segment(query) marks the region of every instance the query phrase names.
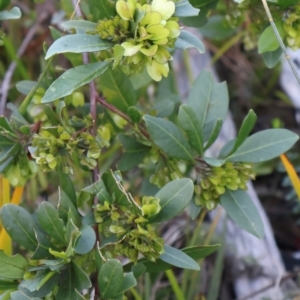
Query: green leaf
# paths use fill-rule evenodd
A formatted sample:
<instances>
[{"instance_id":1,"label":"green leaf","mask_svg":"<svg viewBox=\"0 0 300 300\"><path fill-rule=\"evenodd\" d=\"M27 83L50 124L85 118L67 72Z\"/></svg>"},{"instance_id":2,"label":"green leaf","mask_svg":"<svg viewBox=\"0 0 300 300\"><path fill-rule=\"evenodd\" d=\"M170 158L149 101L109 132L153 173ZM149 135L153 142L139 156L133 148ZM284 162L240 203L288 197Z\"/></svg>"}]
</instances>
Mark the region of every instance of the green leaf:
<instances>
[{"instance_id":1,"label":"green leaf","mask_svg":"<svg viewBox=\"0 0 300 300\"><path fill-rule=\"evenodd\" d=\"M0 280L0 289L1 293L0 291L0 300L6 299L9 300L9 296L8 298L2 298L1 297L3 297L3 294L2 295L3 291L12 290L16 290L18 288L19 282L13 281L8 281Z\"/></svg>"},{"instance_id":2,"label":"green leaf","mask_svg":"<svg viewBox=\"0 0 300 300\"><path fill-rule=\"evenodd\" d=\"M115 259L111 259L104 263L101 268L98 277L98 283L102 299L112 298L118 295L123 283L123 271L122 266L119 260Z\"/></svg>"},{"instance_id":3,"label":"green leaf","mask_svg":"<svg viewBox=\"0 0 300 300\"><path fill-rule=\"evenodd\" d=\"M273 30L271 25L269 25L263 32L260 36L258 42L258 51L261 55L261 53L269 52L277 50L280 46L280 45ZM279 33L282 39L284 37L285 33L282 23L282 21L278 21L280 22L275 22L275 24Z\"/></svg>"},{"instance_id":4,"label":"green leaf","mask_svg":"<svg viewBox=\"0 0 300 300\"><path fill-rule=\"evenodd\" d=\"M44 111L47 116L48 120L52 126L56 126L60 124L59 120L57 116L57 114L55 114L51 106L49 105L44 105Z\"/></svg>"},{"instance_id":5,"label":"green leaf","mask_svg":"<svg viewBox=\"0 0 300 300\"><path fill-rule=\"evenodd\" d=\"M190 201L187 208L188 210L189 215L192 220L195 220L198 216L201 211L201 207L195 204L195 202L193 198L192 201Z\"/></svg>"},{"instance_id":6,"label":"green leaf","mask_svg":"<svg viewBox=\"0 0 300 300\"><path fill-rule=\"evenodd\" d=\"M145 114L144 119L151 138L156 145L169 155L173 157L179 158L190 162L194 161L192 154L191 149L186 139L183 134L177 126L171 122L167 120L149 116Z\"/></svg>"},{"instance_id":7,"label":"green leaf","mask_svg":"<svg viewBox=\"0 0 300 300\"><path fill-rule=\"evenodd\" d=\"M0 278L7 280L22 279L28 264L27 260L25 258L18 254L14 256L9 256L5 254L1 249L0 252L0 266L1 264L0 273Z\"/></svg>"},{"instance_id":8,"label":"green leaf","mask_svg":"<svg viewBox=\"0 0 300 300\"><path fill-rule=\"evenodd\" d=\"M285 129L269 129L257 133L247 138L243 143L237 150L237 151L227 157L227 160L238 162L249 162L256 163L261 162L272 159L289 150L296 142L300 138L297 134Z\"/></svg>"},{"instance_id":9,"label":"green leaf","mask_svg":"<svg viewBox=\"0 0 300 300\"><path fill-rule=\"evenodd\" d=\"M263 224L258 211L251 199L245 191L241 190L233 191L227 190L220 198L220 203L226 211L227 213L241 228L259 238L262 239L264 235L264 229Z\"/></svg>"},{"instance_id":10,"label":"green leaf","mask_svg":"<svg viewBox=\"0 0 300 300\"><path fill-rule=\"evenodd\" d=\"M36 297L32 298L31 296L27 295L27 293L23 290L18 290L18 291L11 293L11 300L30 300L28 299L33 300L43 300L41 299Z\"/></svg>"},{"instance_id":11,"label":"green leaf","mask_svg":"<svg viewBox=\"0 0 300 300\"><path fill-rule=\"evenodd\" d=\"M138 142L130 137L123 134L119 134L118 137L119 140L124 147L125 148L125 152L122 156L122 157L118 163L118 169L121 171L127 171L129 170L140 163L144 158L151 148L147 146Z\"/></svg>"},{"instance_id":12,"label":"green leaf","mask_svg":"<svg viewBox=\"0 0 300 300\"><path fill-rule=\"evenodd\" d=\"M101 20L107 18L109 19L110 18L114 16L115 16L116 12L115 11L115 3L114 1L106 0L91 0L87 3L89 3L91 14L92 12L95 21Z\"/></svg>"},{"instance_id":13,"label":"green leaf","mask_svg":"<svg viewBox=\"0 0 300 300\"><path fill-rule=\"evenodd\" d=\"M81 235L76 241L75 247L74 250L77 254L79 254L83 255L89 253L93 248L95 244L96 240L96 236L95 232L92 227L88 226L84 226L80 228Z\"/></svg>"},{"instance_id":14,"label":"green leaf","mask_svg":"<svg viewBox=\"0 0 300 300\"><path fill-rule=\"evenodd\" d=\"M137 279L143 275L146 271L146 267L142 263L138 263L135 265L133 265L131 269L135 278Z\"/></svg>"},{"instance_id":15,"label":"green leaf","mask_svg":"<svg viewBox=\"0 0 300 300\"><path fill-rule=\"evenodd\" d=\"M11 204L7 204L2 207L0 218L1 217L2 224L5 229L11 238L19 244L27 249L32 250L30 251L35 251L37 246L37 242L34 230L34 222L30 214L23 208L16 205Z\"/></svg>"},{"instance_id":16,"label":"green leaf","mask_svg":"<svg viewBox=\"0 0 300 300\"><path fill-rule=\"evenodd\" d=\"M45 232L40 228L38 224L35 224L36 228L35 229L35 233L38 244L36 249L31 258L31 259L36 260L42 259L46 259L51 257L51 253L50 255L49 251L50 248L54 250L58 249L56 247L51 241Z\"/></svg>"},{"instance_id":17,"label":"green leaf","mask_svg":"<svg viewBox=\"0 0 300 300\"><path fill-rule=\"evenodd\" d=\"M221 159L216 159L208 157L203 157L203 160L208 164L211 166L218 167L222 166L226 161L227 160Z\"/></svg>"},{"instance_id":18,"label":"green leaf","mask_svg":"<svg viewBox=\"0 0 300 300\"><path fill-rule=\"evenodd\" d=\"M79 291L90 288L92 285L88 275L84 272L82 268L78 266L75 262L72 262L71 264L74 278L76 285L76 289Z\"/></svg>"},{"instance_id":19,"label":"green leaf","mask_svg":"<svg viewBox=\"0 0 300 300\"><path fill-rule=\"evenodd\" d=\"M67 35L60 38L55 41L49 48L46 54L45 60L50 58L51 56L62 53L69 53L67 52L75 53L94 52L103 50L111 48L114 44L106 40L102 40L98 35L80 34L74 34L72 35Z\"/></svg>"},{"instance_id":20,"label":"green leaf","mask_svg":"<svg viewBox=\"0 0 300 300\"><path fill-rule=\"evenodd\" d=\"M191 179L185 178L170 182L163 187L154 197L160 199L160 203L161 209L159 213L148 219L150 223L156 223L164 221L171 219L181 213L190 202L194 192L194 185Z\"/></svg>"},{"instance_id":21,"label":"green leaf","mask_svg":"<svg viewBox=\"0 0 300 300\"><path fill-rule=\"evenodd\" d=\"M118 205L119 206L128 206L132 204L128 201L127 196L120 188L120 186L122 178L120 173L118 172L114 172L110 170L108 171L102 175L102 179L104 183L107 190L108 194L113 195L114 193L114 203Z\"/></svg>"},{"instance_id":22,"label":"green leaf","mask_svg":"<svg viewBox=\"0 0 300 300\"><path fill-rule=\"evenodd\" d=\"M59 177L60 187L66 194L75 206L76 206L76 194L73 182L72 181L72 180L68 174L64 173L61 171L58 172Z\"/></svg>"},{"instance_id":23,"label":"green leaf","mask_svg":"<svg viewBox=\"0 0 300 300\"><path fill-rule=\"evenodd\" d=\"M0 0L0 10L3 10L9 5L10 1L11 0Z\"/></svg>"},{"instance_id":24,"label":"green leaf","mask_svg":"<svg viewBox=\"0 0 300 300\"><path fill-rule=\"evenodd\" d=\"M105 61L103 62L99 62L83 65L70 69L64 73L57 79L53 82L46 92L42 99L41 103L48 103L69 95L75 90L80 87L90 82L97 77L106 71L111 61Z\"/></svg>"},{"instance_id":25,"label":"green leaf","mask_svg":"<svg viewBox=\"0 0 300 300\"><path fill-rule=\"evenodd\" d=\"M264 52L262 55L263 59L265 63L268 68L272 68L276 66L279 61L281 60L282 54L283 52L281 48L278 48L277 50L269 52Z\"/></svg>"},{"instance_id":26,"label":"green leaf","mask_svg":"<svg viewBox=\"0 0 300 300\"><path fill-rule=\"evenodd\" d=\"M18 91L24 95L28 95L33 88L37 85L37 82L28 80L21 80L23 81L19 81L16 85L16 88Z\"/></svg>"},{"instance_id":27,"label":"green leaf","mask_svg":"<svg viewBox=\"0 0 300 300\"><path fill-rule=\"evenodd\" d=\"M175 48L182 50L184 50L190 48L194 48L198 49L200 53L204 53L205 51L205 47L201 40L192 34L186 31L181 30L180 34L175 43Z\"/></svg>"},{"instance_id":28,"label":"green leaf","mask_svg":"<svg viewBox=\"0 0 300 300\"><path fill-rule=\"evenodd\" d=\"M76 33L83 34L84 34L88 31L94 31L96 27L97 24L96 23L84 20L70 20L63 23L62 24L63 27L68 30L73 29L77 30L76 31Z\"/></svg>"},{"instance_id":29,"label":"green leaf","mask_svg":"<svg viewBox=\"0 0 300 300\"><path fill-rule=\"evenodd\" d=\"M218 2L218 0L208 0L202 1L194 0L190 0L191 5L196 8L200 9L198 16L181 18L180 19L184 24L190 27L197 27L197 28L201 27L205 24L207 23L207 16L209 13L211 9L215 8Z\"/></svg>"},{"instance_id":30,"label":"green leaf","mask_svg":"<svg viewBox=\"0 0 300 300\"><path fill-rule=\"evenodd\" d=\"M19 19L21 16L21 10L17 7L13 7L11 10L7 11L8 10L4 11L0 11L0 21L2 21L12 19Z\"/></svg>"},{"instance_id":31,"label":"green leaf","mask_svg":"<svg viewBox=\"0 0 300 300\"><path fill-rule=\"evenodd\" d=\"M188 99L188 104L193 108L201 123L203 129L204 135L204 141L208 140L212 133L216 124L216 119L220 119L224 122L227 115L229 102L229 98L228 93L227 86L225 82L221 83L215 83L212 75L210 72L203 70L196 79L189 94Z\"/></svg>"},{"instance_id":32,"label":"green leaf","mask_svg":"<svg viewBox=\"0 0 300 300\"><path fill-rule=\"evenodd\" d=\"M61 189L59 189L59 199L58 208L59 218L60 218L64 221L65 225L68 221L70 215L74 222L74 223L79 226L81 223L81 218L77 210L76 205L73 204L73 201L75 200L71 200L65 192Z\"/></svg>"},{"instance_id":33,"label":"green leaf","mask_svg":"<svg viewBox=\"0 0 300 300\"><path fill-rule=\"evenodd\" d=\"M211 133L206 144L204 148L204 150L206 150L215 142L218 137L220 133L222 128L223 122L221 119L217 119L217 120L213 128L212 129ZM210 125L210 124L211 123L207 124Z\"/></svg>"},{"instance_id":34,"label":"green leaf","mask_svg":"<svg viewBox=\"0 0 300 300\"><path fill-rule=\"evenodd\" d=\"M50 237L58 242L64 246L68 245L65 239L65 228L64 223L58 216L58 212L49 202L43 201L39 206L37 211L37 215L39 220L39 223L43 229Z\"/></svg>"},{"instance_id":35,"label":"green leaf","mask_svg":"<svg viewBox=\"0 0 300 300\"><path fill-rule=\"evenodd\" d=\"M207 23L203 26L200 29L200 31L203 36L208 38L212 40L216 40L217 41L226 39L232 36L236 31L236 29L229 26L226 26L224 21L225 17L220 15L214 15L209 18Z\"/></svg>"},{"instance_id":36,"label":"green leaf","mask_svg":"<svg viewBox=\"0 0 300 300\"><path fill-rule=\"evenodd\" d=\"M0 129L4 130L5 131L9 131L7 132L13 133L13 130L10 124L7 119L3 116L0 116Z\"/></svg>"},{"instance_id":37,"label":"green leaf","mask_svg":"<svg viewBox=\"0 0 300 300\"><path fill-rule=\"evenodd\" d=\"M147 85L151 82L152 82L152 78L149 75L146 68L144 68L144 70L140 73L136 73L130 76L129 78L135 90L137 90Z\"/></svg>"},{"instance_id":38,"label":"green leaf","mask_svg":"<svg viewBox=\"0 0 300 300\"><path fill-rule=\"evenodd\" d=\"M183 105L182 104L179 110L178 117L179 126L186 132L190 145L201 155L203 154L203 135L202 128L201 124L194 111L189 105Z\"/></svg>"},{"instance_id":39,"label":"green leaf","mask_svg":"<svg viewBox=\"0 0 300 300\"><path fill-rule=\"evenodd\" d=\"M299 1L297 0L279 0L277 1L280 6L280 7L285 9L286 8L291 7L299 3Z\"/></svg>"},{"instance_id":40,"label":"green leaf","mask_svg":"<svg viewBox=\"0 0 300 300\"><path fill-rule=\"evenodd\" d=\"M248 114L243 121L243 122L239 131L238 134L237 138L235 139L235 143L233 149L232 148L232 153L234 153L243 143L247 138L251 132L255 124L257 119L257 115L255 114L253 110L250 110Z\"/></svg>"},{"instance_id":41,"label":"green leaf","mask_svg":"<svg viewBox=\"0 0 300 300\"><path fill-rule=\"evenodd\" d=\"M232 150L234 146L236 139L237 138L233 139L227 142L221 149L219 154L219 158L221 158L221 159L226 157Z\"/></svg>"},{"instance_id":42,"label":"green leaf","mask_svg":"<svg viewBox=\"0 0 300 300\"><path fill-rule=\"evenodd\" d=\"M161 260L167 263L180 268L194 270L198 271L200 268L197 262L189 256L183 252L175 248L165 245L164 248L164 252L160 257Z\"/></svg>"},{"instance_id":43,"label":"green leaf","mask_svg":"<svg viewBox=\"0 0 300 300\"><path fill-rule=\"evenodd\" d=\"M113 70L109 69L100 78L100 88L105 97L107 101L115 106L119 109L126 113L128 108L136 104L137 98L135 90L128 76L123 73L119 68Z\"/></svg>"},{"instance_id":44,"label":"green leaf","mask_svg":"<svg viewBox=\"0 0 300 300\"><path fill-rule=\"evenodd\" d=\"M19 285L19 291L22 292L26 295L32 299L41 298L43 298L49 294L54 288L57 284L60 278L60 274L57 272L49 272L49 269L47 269L42 271L38 271L35 277L35 278L24 281ZM28 282L33 289L35 285L37 289L38 290L33 290L32 292L28 291L30 290L22 287L22 286L27 284Z\"/></svg>"},{"instance_id":45,"label":"green leaf","mask_svg":"<svg viewBox=\"0 0 300 300\"><path fill-rule=\"evenodd\" d=\"M137 282L135 277L132 272L130 272L124 276L122 285L118 292L118 295L124 294L124 292L125 292L133 287L137 285Z\"/></svg>"},{"instance_id":46,"label":"green leaf","mask_svg":"<svg viewBox=\"0 0 300 300\"><path fill-rule=\"evenodd\" d=\"M197 246L181 249L181 251L190 257L195 260L199 260L204 258L206 257L217 250L220 246L220 245L216 244L218 245L202 246ZM146 272L151 272L149 273L156 272L162 272L164 271L172 268L172 265L159 259L155 262L152 262L144 258L138 260L138 264L143 264L146 268ZM128 263L130 264L126 264L123 268L125 273L130 271L133 264L134 263Z\"/></svg>"},{"instance_id":47,"label":"green leaf","mask_svg":"<svg viewBox=\"0 0 300 300\"><path fill-rule=\"evenodd\" d=\"M49 280L54 276L56 275L56 273L52 271L49 272L49 270L41 270L43 271L38 271L34 277L30 279L22 281L20 285L20 287L28 289L31 292L37 291Z\"/></svg>"},{"instance_id":48,"label":"green leaf","mask_svg":"<svg viewBox=\"0 0 300 300\"><path fill-rule=\"evenodd\" d=\"M167 99L159 99L158 97L157 102L153 107L153 111L154 109L156 112L156 117L162 118L170 116L174 110L175 106L175 102L171 100Z\"/></svg>"},{"instance_id":49,"label":"green leaf","mask_svg":"<svg viewBox=\"0 0 300 300\"><path fill-rule=\"evenodd\" d=\"M186 17L193 16L197 16L200 11L200 10L195 8L190 4L188 0L182 0L180 1L175 3L175 12L173 16L180 17Z\"/></svg>"},{"instance_id":50,"label":"green leaf","mask_svg":"<svg viewBox=\"0 0 300 300\"><path fill-rule=\"evenodd\" d=\"M14 127L20 127L24 125L30 125L24 117L20 114L19 109L11 102L7 104L7 108L10 110L11 110L10 124Z\"/></svg>"},{"instance_id":51,"label":"green leaf","mask_svg":"<svg viewBox=\"0 0 300 300\"><path fill-rule=\"evenodd\" d=\"M77 291L81 291L83 290L91 287L91 283L89 278L85 272L75 263L71 262L67 269L62 272L61 278L59 282L58 289L55 300L66 300L66 299L70 300L72 299L77 300L78 296Z\"/></svg>"}]
</instances>

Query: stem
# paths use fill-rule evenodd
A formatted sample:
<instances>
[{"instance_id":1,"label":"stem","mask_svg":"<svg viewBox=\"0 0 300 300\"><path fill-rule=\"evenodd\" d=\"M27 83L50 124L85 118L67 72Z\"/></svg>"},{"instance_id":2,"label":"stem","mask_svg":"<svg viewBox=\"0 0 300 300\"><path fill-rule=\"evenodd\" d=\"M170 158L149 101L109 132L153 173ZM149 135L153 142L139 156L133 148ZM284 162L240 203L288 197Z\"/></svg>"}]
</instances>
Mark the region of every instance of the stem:
<instances>
[{"instance_id":1,"label":"stem","mask_svg":"<svg viewBox=\"0 0 300 300\"><path fill-rule=\"evenodd\" d=\"M244 34L244 31L242 31L237 34L237 35L234 36L222 45L214 55L211 60L211 65L215 63L220 58L233 46L239 41Z\"/></svg>"},{"instance_id":2,"label":"stem","mask_svg":"<svg viewBox=\"0 0 300 300\"><path fill-rule=\"evenodd\" d=\"M178 300L185 300L185 297L182 290L180 288L178 284L178 282L175 276L173 271L171 269L166 271L165 272L166 276L167 276L172 288L177 299Z\"/></svg>"},{"instance_id":3,"label":"stem","mask_svg":"<svg viewBox=\"0 0 300 300\"><path fill-rule=\"evenodd\" d=\"M201 211L200 216L198 221L197 226L194 232L191 240L189 244L189 247L195 246L198 238L199 238L199 233L203 223L205 217L207 212L207 209L203 208ZM188 270L184 270L183 276L182 289L184 292L185 294L187 291L188 281L190 281L191 277L192 271Z\"/></svg>"},{"instance_id":4,"label":"stem","mask_svg":"<svg viewBox=\"0 0 300 300\"><path fill-rule=\"evenodd\" d=\"M144 300L148 300L150 299L151 291L151 284L150 275L151 274L147 273L145 275L145 296Z\"/></svg>"},{"instance_id":5,"label":"stem","mask_svg":"<svg viewBox=\"0 0 300 300\"><path fill-rule=\"evenodd\" d=\"M137 291L133 288L131 288L130 291L132 294L135 300L142 300L142 299L139 295Z\"/></svg>"},{"instance_id":6,"label":"stem","mask_svg":"<svg viewBox=\"0 0 300 300\"><path fill-rule=\"evenodd\" d=\"M279 33L274 22L272 15L269 8L266 0L261 0L265 10L268 18L276 37L285 56L296 78L299 84L300 84L300 78L298 74L294 64L290 58L290 57Z\"/></svg>"},{"instance_id":7,"label":"stem","mask_svg":"<svg viewBox=\"0 0 300 300\"><path fill-rule=\"evenodd\" d=\"M129 116L121 111L117 108L109 103L104 99L98 95L97 98L97 100L100 104L108 109L114 113L117 114L127 121L128 123L134 127L135 127L131 120ZM139 125L138 127L140 132L148 139L150 139L150 135L149 134L143 127Z\"/></svg>"}]
</instances>

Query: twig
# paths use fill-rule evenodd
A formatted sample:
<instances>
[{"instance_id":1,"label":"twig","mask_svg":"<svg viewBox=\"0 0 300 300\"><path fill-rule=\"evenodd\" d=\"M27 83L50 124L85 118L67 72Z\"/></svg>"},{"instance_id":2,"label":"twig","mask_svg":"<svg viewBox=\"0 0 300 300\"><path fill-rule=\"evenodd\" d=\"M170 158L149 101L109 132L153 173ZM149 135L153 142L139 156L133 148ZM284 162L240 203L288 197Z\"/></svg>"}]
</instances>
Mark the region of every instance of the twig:
<instances>
[{"instance_id":1,"label":"twig","mask_svg":"<svg viewBox=\"0 0 300 300\"><path fill-rule=\"evenodd\" d=\"M103 106L107 108L114 113L117 114L127 121L127 122L133 126L135 126L134 125L131 120L129 116L121 111L117 108L109 103L104 99L98 95L97 97L97 101ZM150 137L150 136L148 132L141 126L139 126L139 130L148 140Z\"/></svg>"},{"instance_id":2,"label":"twig","mask_svg":"<svg viewBox=\"0 0 300 300\"><path fill-rule=\"evenodd\" d=\"M17 65L17 64L15 59L10 65L4 77L2 84L1 96L0 105L0 115L4 114L7 101L7 98L11 80ZM48 15L47 11L42 13L41 13L36 23L29 30L27 35L23 41L17 53L16 58L16 59L21 57L23 55L34 36L39 26L43 21L47 19Z\"/></svg>"},{"instance_id":3,"label":"twig","mask_svg":"<svg viewBox=\"0 0 300 300\"><path fill-rule=\"evenodd\" d=\"M95 136L97 132L97 94L96 87L94 81L89 82L90 102L90 113L92 117L93 123L92 129L91 132L93 136ZM74 11L71 17L72 20L76 14L77 17L83 17L82 13L80 9L79 4L81 0L72 0L73 5L74 7ZM99 180L99 167L97 163L97 165L93 171L93 182L95 182ZM95 290L95 300L100 294L100 290L98 284L98 280L97 276L96 276L94 284ZM95 245L95 249L97 249L97 243L100 242L100 238L98 225L97 224L94 226L94 230L97 238L97 242ZM88 64L89 63L89 59L88 52L87 54L86 52L82 54L84 64ZM95 196L94 203L96 204L99 202Z\"/></svg>"},{"instance_id":4,"label":"twig","mask_svg":"<svg viewBox=\"0 0 300 300\"><path fill-rule=\"evenodd\" d=\"M295 66L290 57L279 33L273 19L272 15L270 11L266 0L261 0L265 10L268 18L276 37L285 56L296 78L299 84L300 84L300 78L295 67Z\"/></svg>"}]
</instances>

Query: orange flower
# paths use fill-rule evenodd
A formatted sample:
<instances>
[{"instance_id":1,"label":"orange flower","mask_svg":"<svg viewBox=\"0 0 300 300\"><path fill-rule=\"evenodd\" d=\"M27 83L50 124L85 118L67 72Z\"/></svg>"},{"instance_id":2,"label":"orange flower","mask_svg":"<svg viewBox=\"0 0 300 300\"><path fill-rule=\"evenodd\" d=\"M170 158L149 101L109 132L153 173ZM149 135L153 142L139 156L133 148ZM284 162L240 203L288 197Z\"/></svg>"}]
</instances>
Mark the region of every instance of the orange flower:
<instances>
[{"instance_id":1,"label":"orange flower","mask_svg":"<svg viewBox=\"0 0 300 300\"><path fill-rule=\"evenodd\" d=\"M7 179L0 176L0 208L4 205L10 203L17 205L19 205L23 192L24 187L22 186L16 187L13 194L11 201L10 200L10 185ZM10 237L0 223L0 250L2 250L8 255L12 255L12 242Z\"/></svg>"},{"instance_id":2,"label":"orange flower","mask_svg":"<svg viewBox=\"0 0 300 300\"><path fill-rule=\"evenodd\" d=\"M300 180L295 170L295 169L288 159L285 154L283 154L279 156L286 170L291 181L295 191L297 195L299 200L300 200Z\"/></svg>"}]
</instances>

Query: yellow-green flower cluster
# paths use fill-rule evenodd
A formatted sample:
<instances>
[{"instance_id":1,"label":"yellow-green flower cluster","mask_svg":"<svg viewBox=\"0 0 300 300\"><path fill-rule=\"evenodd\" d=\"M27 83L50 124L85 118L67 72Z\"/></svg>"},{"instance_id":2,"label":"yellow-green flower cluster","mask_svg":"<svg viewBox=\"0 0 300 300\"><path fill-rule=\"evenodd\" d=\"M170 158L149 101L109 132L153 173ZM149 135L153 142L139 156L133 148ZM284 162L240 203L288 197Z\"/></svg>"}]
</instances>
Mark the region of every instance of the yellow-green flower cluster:
<instances>
[{"instance_id":1,"label":"yellow-green flower cluster","mask_svg":"<svg viewBox=\"0 0 300 300\"><path fill-rule=\"evenodd\" d=\"M115 46L114 51L115 60L122 65L124 70L129 72L146 66L148 73L155 81L159 81L168 75L169 69L168 61L172 59L168 49L173 47L176 40L180 33L179 26L177 19L172 17L175 11L175 5L173 1L167 0L152 0L149 4L144 1L138 0L118 0L116 3L116 9L118 17L111 20L100 21L97 30L102 38L106 38L115 41L120 41L120 44ZM122 47L120 52L120 45Z\"/></svg>"},{"instance_id":2,"label":"yellow-green flower cluster","mask_svg":"<svg viewBox=\"0 0 300 300\"><path fill-rule=\"evenodd\" d=\"M79 134L72 134L62 126L57 126L59 127L43 130L38 134L34 135L32 143L32 155L38 165L40 165L42 171L46 172L54 170L58 167L62 169L66 173L72 173L72 169L69 167L68 158L72 159L77 158L82 166L85 166L90 169L94 169L97 164L97 159L100 157L101 149L104 145L103 140L98 134L95 138L88 132L79 132Z\"/></svg>"},{"instance_id":3,"label":"yellow-green flower cluster","mask_svg":"<svg viewBox=\"0 0 300 300\"><path fill-rule=\"evenodd\" d=\"M226 162L223 166L219 167L213 167L206 173L202 177L198 185L195 186L195 195L196 193L195 201L196 205L205 207L210 210L214 209L218 205L219 201L221 195L225 193L226 189L234 191L238 189L247 190L247 181L250 179L255 179L255 174L252 168L252 165L248 163L238 163Z\"/></svg>"},{"instance_id":4,"label":"yellow-green flower cluster","mask_svg":"<svg viewBox=\"0 0 300 300\"><path fill-rule=\"evenodd\" d=\"M115 248L116 255L124 255L129 258L132 262L137 263L138 255L141 254L145 257L151 261L155 262L164 251L164 240L156 236L155 232L148 229L143 229L139 224L136 229L129 231L122 242L117 244Z\"/></svg>"},{"instance_id":5,"label":"yellow-green flower cluster","mask_svg":"<svg viewBox=\"0 0 300 300\"><path fill-rule=\"evenodd\" d=\"M31 178L35 177L35 176L37 172L37 166L35 162L27 158L26 152L21 154L19 154L17 158L10 164L5 168L2 174L9 182L12 186L24 186L28 179Z\"/></svg>"},{"instance_id":6,"label":"yellow-green flower cluster","mask_svg":"<svg viewBox=\"0 0 300 300\"><path fill-rule=\"evenodd\" d=\"M295 50L300 48L300 4L296 4L291 11L287 13L287 17L284 21L283 26L284 29L287 34L286 41L289 47L290 47Z\"/></svg>"},{"instance_id":7,"label":"yellow-green flower cluster","mask_svg":"<svg viewBox=\"0 0 300 300\"><path fill-rule=\"evenodd\" d=\"M136 262L140 253L149 259L149 260L154 261L163 253L164 245L163 239L157 237L155 233L148 228L148 218L155 215L160 211L161 207L159 203L160 199L152 197L144 197L142 200L142 204L141 209L133 211L133 207L120 206L104 201L104 204L96 204L94 211L95 220L99 225L106 237L109 237L115 235L120 239L115 246L115 254L127 256L131 261Z\"/></svg>"},{"instance_id":8,"label":"yellow-green flower cluster","mask_svg":"<svg viewBox=\"0 0 300 300\"><path fill-rule=\"evenodd\" d=\"M116 16L112 19L107 19L101 20L97 23L96 30L99 34L102 39L108 39L114 42L119 42L125 40L129 33L128 29L129 27L129 21L125 20L123 20L120 16Z\"/></svg>"}]
</instances>

